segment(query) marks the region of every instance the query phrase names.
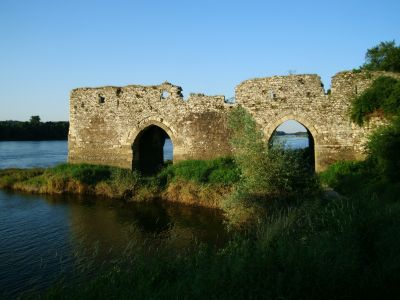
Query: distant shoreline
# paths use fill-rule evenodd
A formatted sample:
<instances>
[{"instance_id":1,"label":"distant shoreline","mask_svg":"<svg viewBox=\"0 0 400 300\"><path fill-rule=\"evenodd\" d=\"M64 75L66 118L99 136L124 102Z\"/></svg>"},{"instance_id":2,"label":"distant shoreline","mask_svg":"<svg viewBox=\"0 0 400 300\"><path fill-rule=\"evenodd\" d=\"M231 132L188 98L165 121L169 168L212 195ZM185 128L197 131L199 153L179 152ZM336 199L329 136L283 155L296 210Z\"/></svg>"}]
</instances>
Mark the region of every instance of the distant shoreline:
<instances>
[{"instance_id":1,"label":"distant shoreline","mask_svg":"<svg viewBox=\"0 0 400 300\"><path fill-rule=\"evenodd\" d=\"M64 140L68 140L69 122L65 121L51 122L41 122L39 116L32 116L30 121L0 121L0 141L47 141Z\"/></svg>"},{"instance_id":2,"label":"distant shoreline","mask_svg":"<svg viewBox=\"0 0 400 300\"><path fill-rule=\"evenodd\" d=\"M287 135L294 136L292 135L297 136L308 136L308 133L306 132L299 132L289 133L281 131L277 131L273 134L276 136L283 136Z\"/></svg>"}]
</instances>

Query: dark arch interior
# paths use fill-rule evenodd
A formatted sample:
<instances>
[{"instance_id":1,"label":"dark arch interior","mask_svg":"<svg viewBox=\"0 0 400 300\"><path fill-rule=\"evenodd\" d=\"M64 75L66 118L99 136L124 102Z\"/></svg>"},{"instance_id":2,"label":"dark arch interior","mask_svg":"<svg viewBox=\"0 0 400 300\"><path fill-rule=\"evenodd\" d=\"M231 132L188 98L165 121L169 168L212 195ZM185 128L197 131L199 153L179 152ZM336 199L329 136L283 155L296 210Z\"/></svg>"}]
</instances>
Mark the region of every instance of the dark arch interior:
<instances>
[{"instance_id":1,"label":"dark arch interior","mask_svg":"<svg viewBox=\"0 0 400 300\"><path fill-rule=\"evenodd\" d=\"M150 175L155 173L160 170L166 160L172 159L172 144L168 135L163 129L155 125L150 125L140 132L136 138L133 145L133 169L139 170L142 174ZM167 143L168 149L164 147Z\"/></svg>"},{"instance_id":2,"label":"dark arch interior","mask_svg":"<svg viewBox=\"0 0 400 300\"><path fill-rule=\"evenodd\" d=\"M314 139L310 131L302 124L295 120L289 120L284 122L276 128L271 137L269 141L270 148L278 144L282 144L285 149L296 151L300 155L301 155L305 162L309 165L312 170L315 170L315 148Z\"/></svg>"}]
</instances>

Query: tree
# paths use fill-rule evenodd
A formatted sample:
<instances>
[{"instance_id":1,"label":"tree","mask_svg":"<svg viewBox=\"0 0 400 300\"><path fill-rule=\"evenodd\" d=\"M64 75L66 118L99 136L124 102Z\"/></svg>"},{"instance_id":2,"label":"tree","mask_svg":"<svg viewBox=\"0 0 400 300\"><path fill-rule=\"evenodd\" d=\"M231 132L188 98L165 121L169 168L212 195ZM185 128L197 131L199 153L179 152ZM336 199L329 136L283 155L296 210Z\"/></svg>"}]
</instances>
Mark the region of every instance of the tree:
<instances>
[{"instance_id":1,"label":"tree","mask_svg":"<svg viewBox=\"0 0 400 300\"><path fill-rule=\"evenodd\" d=\"M35 125L40 123L40 116L31 116L30 121L31 124L35 124Z\"/></svg>"},{"instance_id":2,"label":"tree","mask_svg":"<svg viewBox=\"0 0 400 300\"><path fill-rule=\"evenodd\" d=\"M396 46L394 39L393 41L383 42L376 46L367 50L365 58L366 61L362 67L364 69L374 71L385 71L400 72L400 46Z\"/></svg>"}]
</instances>

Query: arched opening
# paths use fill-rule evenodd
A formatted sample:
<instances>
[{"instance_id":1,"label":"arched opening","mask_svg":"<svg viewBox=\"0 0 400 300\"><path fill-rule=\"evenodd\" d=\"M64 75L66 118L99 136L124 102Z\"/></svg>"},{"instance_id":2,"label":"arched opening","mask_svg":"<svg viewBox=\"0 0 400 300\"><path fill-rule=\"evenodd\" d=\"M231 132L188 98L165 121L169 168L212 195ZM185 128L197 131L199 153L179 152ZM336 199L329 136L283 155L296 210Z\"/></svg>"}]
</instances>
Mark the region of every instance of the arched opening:
<instances>
[{"instance_id":1,"label":"arched opening","mask_svg":"<svg viewBox=\"0 0 400 300\"><path fill-rule=\"evenodd\" d=\"M279 146L283 147L286 151L293 151L297 154L309 165L312 170L315 170L315 155L314 138L311 133L309 129L299 122L295 120L287 120L279 125L274 131L271 136L269 142L270 147L274 147Z\"/></svg>"},{"instance_id":2,"label":"arched opening","mask_svg":"<svg viewBox=\"0 0 400 300\"><path fill-rule=\"evenodd\" d=\"M149 175L153 174L160 170L165 163L172 161L173 157L173 145L171 139L165 130L155 125L150 125L142 130L137 136L133 144L133 169L138 170L144 174Z\"/></svg>"}]
</instances>

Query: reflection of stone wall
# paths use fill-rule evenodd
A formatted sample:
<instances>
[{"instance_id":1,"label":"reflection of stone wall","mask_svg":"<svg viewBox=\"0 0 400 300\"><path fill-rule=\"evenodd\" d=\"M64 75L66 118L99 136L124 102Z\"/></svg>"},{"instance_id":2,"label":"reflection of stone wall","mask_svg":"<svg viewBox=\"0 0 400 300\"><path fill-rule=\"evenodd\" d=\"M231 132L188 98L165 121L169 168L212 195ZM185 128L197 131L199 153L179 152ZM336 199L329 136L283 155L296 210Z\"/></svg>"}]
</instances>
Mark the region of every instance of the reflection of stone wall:
<instances>
[{"instance_id":1,"label":"reflection of stone wall","mask_svg":"<svg viewBox=\"0 0 400 300\"><path fill-rule=\"evenodd\" d=\"M150 125L156 125L165 130L172 140L174 148L174 161L185 159L207 159L230 154L229 136L226 120L228 112L235 105L225 104L223 96L207 96L200 94L192 94L187 101L183 100L180 87L167 83L156 86L142 86L134 85L123 87L80 88L72 91L70 105L69 161L105 164L131 168L133 159L132 145L140 132ZM364 73L342 72L332 78L332 92L329 96L325 94L320 78L316 75L300 75L278 76L248 80L243 82L236 87L236 101L251 113L268 139L277 126L286 120L293 119L303 124L314 136L316 167L317 171L323 170L329 164L340 159L355 159L363 157L363 144L371 128L375 127L379 120L373 120L366 128L360 128L349 120L349 110L352 99L370 85L375 78L383 73Z\"/></svg>"}]
</instances>

